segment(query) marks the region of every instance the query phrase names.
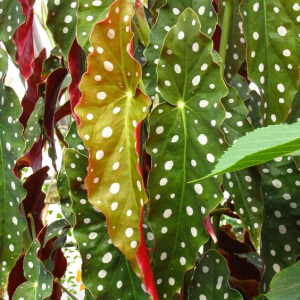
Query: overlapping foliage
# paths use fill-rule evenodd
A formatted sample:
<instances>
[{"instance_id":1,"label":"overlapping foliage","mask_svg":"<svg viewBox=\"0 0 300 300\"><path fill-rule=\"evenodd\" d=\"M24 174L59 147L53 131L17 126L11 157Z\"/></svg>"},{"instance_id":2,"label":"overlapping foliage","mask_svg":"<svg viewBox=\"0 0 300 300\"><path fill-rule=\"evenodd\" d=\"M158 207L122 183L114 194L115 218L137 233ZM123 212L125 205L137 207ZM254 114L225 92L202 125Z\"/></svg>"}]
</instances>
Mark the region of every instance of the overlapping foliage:
<instances>
[{"instance_id":1,"label":"overlapping foliage","mask_svg":"<svg viewBox=\"0 0 300 300\"><path fill-rule=\"evenodd\" d=\"M42 1L41 16L34 12L35 0L0 1L0 128L0 211L0 299L61 299L63 291L76 300L63 284L67 261L61 248L66 247L67 235L72 236L82 261L82 281L86 299L172 299L185 300L277 298L287 299L298 296L300 242L299 163L300 139L299 130L299 5L296 1L236 0L169 1L97 0L80 1L56 0ZM8 58L19 68L26 95L20 101L11 87L8 69ZM59 199L63 216L49 225L45 216L54 199ZM53 49L45 50L37 38L36 22L40 22ZM51 184L58 191L51 201ZM45 167L45 155L50 158L50 165Z\"/></svg>"}]
</instances>

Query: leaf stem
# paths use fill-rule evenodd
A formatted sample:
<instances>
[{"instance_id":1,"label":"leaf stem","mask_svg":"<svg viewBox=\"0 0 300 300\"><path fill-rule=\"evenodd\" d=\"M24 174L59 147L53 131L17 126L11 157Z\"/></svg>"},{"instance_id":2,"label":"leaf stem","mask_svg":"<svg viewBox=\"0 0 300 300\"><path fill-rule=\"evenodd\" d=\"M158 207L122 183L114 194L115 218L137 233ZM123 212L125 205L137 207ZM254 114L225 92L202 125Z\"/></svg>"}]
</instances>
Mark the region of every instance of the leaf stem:
<instances>
[{"instance_id":1,"label":"leaf stem","mask_svg":"<svg viewBox=\"0 0 300 300\"><path fill-rule=\"evenodd\" d=\"M33 240L36 238L36 234L34 221L33 217L31 213L30 212L27 216L28 220L29 219L31 227L31 231Z\"/></svg>"},{"instance_id":2,"label":"leaf stem","mask_svg":"<svg viewBox=\"0 0 300 300\"><path fill-rule=\"evenodd\" d=\"M234 0L226 0L225 9L223 19L222 30L220 47L219 54L222 60L220 64L222 72L222 76L224 76L224 72L226 57L227 44L228 40L228 36L231 18L232 5L232 1ZM222 5L221 2L220 0L219 5Z\"/></svg>"},{"instance_id":3,"label":"leaf stem","mask_svg":"<svg viewBox=\"0 0 300 300\"><path fill-rule=\"evenodd\" d=\"M78 300L71 292L64 287L58 278L56 278L55 277L54 282L58 284L63 291L72 299L74 300Z\"/></svg>"},{"instance_id":4,"label":"leaf stem","mask_svg":"<svg viewBox=\"0 0 300 300\"><path fill-rule=\"evenodd\" d=\"M221 214L219 213L214 213L212 214L213 220L213 227L217 240L217 241L215 244L212 240L211 243L211 249L219 250L218 249L219 232L219 227L221 216Z\"/></svg>"}]
</instances>

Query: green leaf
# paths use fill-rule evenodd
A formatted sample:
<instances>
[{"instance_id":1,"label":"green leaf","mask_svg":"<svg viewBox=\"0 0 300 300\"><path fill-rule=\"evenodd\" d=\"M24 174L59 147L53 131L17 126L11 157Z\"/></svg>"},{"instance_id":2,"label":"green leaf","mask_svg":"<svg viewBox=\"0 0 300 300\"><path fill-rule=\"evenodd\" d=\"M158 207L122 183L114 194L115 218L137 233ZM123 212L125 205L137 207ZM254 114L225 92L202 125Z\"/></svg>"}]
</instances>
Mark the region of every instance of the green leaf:
<instances>
[{"instance_id":1,"label":"green leaf","mask_svg":"<svg viewBox=\"0 0 300 300\"><path fill-rule=\"evenodd\" d=\"M8 56L5 51L0 48L0 122L1 126L0 135L0 189L0 251L1 262L0 283L0 290L6 290L8 275L15 264L22 250L22 245L19 240L25 228L25 220L20 214L18 206L20 202L25 196L25 192L20 182L14 175L13 170L15 163L22 154L25 144L22 135L23 128L18 120L21 113L20 101L13 90L2 83L3 77L7 70Z\"/></svg>"},{"instance_id":2,"label":"green leaf","mask_svg":"<svg viewBox=\"0 0 300 300\"><path fill-rule=\"evenodd\" d=\"M238 74L236 74L232 80L231 83L232 86L238 91L239 95L243 101L247 100L249 97L250 89L247 82L244 77L243 77Z\"/></svg>"},{"instance_id":3,"label":"green leaf","mask_svg":"<svg viewBox=\"0 0 300 300\"><path fill-rule=\"evenodd\" d=\"M262 0L244 0L241 6L241 13L244 20L243 25L248 47L247 51L248 73L249 78L259 87L262 96L261 111L264 125L271 125L284 122L290 110L292 100L297 90L299 79L299 45L298 12L299 6L296 1L276 0L272 1Z\"/></svg>"},{"instance_id":4,"label":"green leaf","mask_svg":"<svg viewBox=\"0 0 300 300\"><path fill-rule=\"evenodd\" d=\"M300 266L300 261L298 263L274 275L270 285L270 291L266 294L262 296L268 297L266 298L270 300L293 299L298 299L300 291L300 282L299 278ZM261 297L257 298L260 299Z\"/></svg>"},{"instance_id":5,"label":"green leaf","mask_svg":"<svg viewBox=\"0 0 300 300\"><path fill-rule=\"evenodd\" d=\"M44 109L44 100L41 96L36 104L34 109L28 120L27 126L24 134L24 138L26 142L26 146L23 153L27 153L39 139L42 132L41 129L41 125L43 121Z\"/></svg>"},{"instance_id":6,"label":"green leaf","mask_svg":"<svg viewBox=\"0 0 300 300\"><path fill-rule=\"evenodd\" d=\"M241 294L237 291L230 288L228 281L229 274L229 270L226 261L222 255L218 252L214 250L208 250L203 256L196 268L194 274L190 288L189 293L189 300L196 300L217 299L238 300L242 300L243 298Z\"/></svg>"},{"instance_id":7,"label":"green leaf","mask_svg":"<svg viewBox=\"0 0 300 300\"><path fill-rule=\"evenodd\" d=\"M65 58L67 58L69 50L70 49L76 33L76 26L77 18L76 14L77 10L77 1L62 0L58 1L54 0L49 0L47 5L48 9L47 25L53 35L54 39L59 46L62 51Z\"/></svg>"},{"instance_id":8,"label":"green leaf","mask_svg":"<svg viewBox=\"0 0 300 300\"><path fill-rule=\"evenodd\" d=\"M102 20L106 18L110 5L115 1L111 0L79 0L79 6L77 12L78 21L76 26L77 32L77 36L78 44L84 49L86 53L92 52L93 50L91 46L90 39L91 34L95 24Z\"/></svg>"},{"instance_id":9,"label":"green leaf","mask_svg":"<svg viewBox=\"0 0 300 300\"><path fill-rule=\"evenodd\" d=\"M96 206L92 206L87 200L87 192L82 182L77 178L83 178L87 175L88 158L69 148L65 153L65 158L64 162L69 181L71 198L73 202L73 210L76 216L76 224L74 228L74 235L79 245L79 250L83 261L82 270L82 279L84 284L93 294L98 299L115 299L119 298L131 300L149 299L149 296L143 291L141 282L132 269L130 264L120 250L113 245L108 233L106 223L105 217Z\"/></svg>"},{"instance_id":10,"label":"green leaf","mask_svg":"<svg viewBox=\"0 0 300 300\"><path fill-rule=\"evenodd\" d=\"M50 55L44 62L43 65L42 74L41 76L46 78L47 77L49 76L51 72L52 72L56 69L60 68L63 66L61 61L62 57L62 54L59 48L57 46L51 50Z\"/></svg>"},{"instance_id":11,"label":"green leaf","mask_svg":"<svg viewBox=\"0 0 300 300\"><path fill-rule=\"evenodd\" d=\"M217 175L242 169L263 163L279 156L287 155L300 149L300 122L299 122L288 125L283 124L279 125L275 125L257 129L245 136L237 140L235 144L222 156L213 172L201 179L205 179Z\"/></svg>"},{"instance_id":12,"label":"green leaf","mask_svg":"<svg viewBox=\"0 0 300 300\"><path fill-rule=\"evenodd\" d=\"M52 274L47 272L43 264L37 256L40 245L39 241L36 238L32 243L25 256L24 261L24 274L27 281L19 286L13 296L13 300L25 299L40 300L50 296L52 292L53 280Z\"/></svg>"},{"instance_id":13,"label":"green leaf","mask_svg":"<svg viewBox=\"0 0 300 300\"><path fill-rule=\"evenodd\" d=\"M58 235L61 230L67 227L70 227L70 224L64 219L59 219L61 220L57 220L50 224L47 228L44 241L43 247L45 247L46 243L51 239Z\"/></svg>"},{"instance_id":14,"label":"green leaf","mask_svg":"<svg viewBox=\"0 0 300 300\"><path fill-rule=\"evenodd\" d=\"M76 122L74 121L73 121L70 126L68 133L65 139L70 148L72 148L82 154L86 156L88 156L88 153L84 145L82 140L78 134Z\"/></svg>"},{"instance_id":15,"label":"green leaf","mask_svg":"<svg viewBox=\"0 0 300 300\"><path fill-rule=\"evenodd\" d=\"M235 210L239 213L245 229L249 231L250 238L256 249L258 249L260 245L260 239L261 227L263 216L263 202L261 192L261 178L257 166L230 173L226 173L223 184L224 189L228 191L235 203ZM231 145L239 138L254 130L247 119L248 110L235 89L229 86L229 93L222 99L222 103L226 111L226 118L222 123L221 128L225 134L226 141Z\"/></svg>"},{"instance_id":16,"label":"green leaf","mask_svg":"<svg viewBox=\"0 0 300 300\"><path fill-rule=\"evenodd\" d=\"M228 40L227 44L225 66L224 75L228 83L231 83L235 76L238 72L242 63L246 60L246 43L244 34L242 26L242 18L240 14L239 8L242 0L236 0L232 1L232 5L230 23L228 35ZM226 1L220 1L219 6L219 11L218 13L219 17L218 24L222 27L224 11Z\"/></svg>"},{"instance_id":17,"label":"green leaf","mask_svg":"<svg viewBox=\"0 0 300 300\"><path fill-rule=\"evenodd\" d=\"M150 43L148 47L145 51L145 55L147 62L143 68L143 81L149 96L150 96L153 101L157 90L157 81L156 68L159 58L161 49L163 45L164 39L171 27L175 25L180 14L188 7L192 8L197 14L200 20L202 32L211 36L214 32L217 20L217 17L210 0L200 1L184 0L182 1L168 1L159 11L159 15L155 24L150 32Z\"/></svg>"},{"instance_id":18,"label":"green leaf","mask_svg":"<svg viewBox=\"0 0 300 300\"><path fill-rule=\"evenodd\" d=\"M154 276L157 282L157 286L160 299L172 299L173 294L181 287L185 271L193 267L199 247L206 241L208 237L203 224L204 219L214 207L223 199L219 189L220 179L210 179L200 184L192 185L187 184L194 176L198 176L213 168L217 159L221 156L225 148L225 143L219 127L225 115L224 109L220 104L220 99L226 95L227 89L221 77L220 66L213 62L212 51L212 42L209 37L200 32L200 23L197 15L190 8L185 10L179 18L178 22L168 33L161 51L161 55L158 65L158 86L161 94L167 101L155 107L150 116L150 134L147 144L147 151L152 155L152 167L148 183L148 188L151 196L149 221L155 235L154 265Z\"/></svg>"},{"instance_id":19,"label":"green leaf","mask_svg":"<svg viewBox=\"0 0 300 300\"><path fill-rule=\"evenodd\" d=\"M148 97L144 94L137 87L141 77L141 69L139 64L129 53L133 35L130 29L130 23L134 13L131 5L127 1L117 0L110 8L108 18L96 25L90 39L95 51L88 58L88 70L84 75L80 86L82 97L75 110L81 121L79 128L79 133L89 151L89 165L88 176L85 181L89 196L89 201L100 209L106 216L108 229L113 243L122 251L132 264L136 272L140 272L136 258L136 252L140 243L139 222L141 215L141 208L147 201L147 195L143 187L142 179L137 169L138 156L135 149L135 127L146 115L150 102Z\"/></svg>"},{"instance_id":20,"label":"green leaf","mask_svg":"<svg viewBox=\"0 0 300 300\"><path fill-rule=\"evenodd\" d=\"M248 262L249 262L256 266L258 270L259 270L262 275L263 271L263 267L262 260L258 253L254 252L248 252L250 253L238 254L237 255L242 258L246 258Z\"/></svg>"},{"instance_id":21,"label":"green leaf","mask_svg":"<svg viewBox=\"0 0 300 300\"><path fill-rule=\"evenodd\" d=\"M264 217L262 233L262 245L261 252L266 267L261 284L261 288L265 293L274 274L287 267L293 264L300 252L300 236L299 232L300 222L300 213L299 198L300 174L290 156L286 157L278 157L273 161L263 164L261 168L262 184L262 192L264 199Z\"/></svg>"},{"instance_id":22,"label":"green leaf","mask_svg":"<svg viewBox=\"0 0 300 300\"><path fill-rule=\"evenodd\" d=\"M262 119L259 112L260 107L261 103L261 98L259 94L255 91L251 91L250 94L249 92L250 98L245 101L245 105L246 105L249 111L248 120L254 128L261 128L262 126Z\"/></svg>"},{"instance_id":23,"label":"green leaf","mask_svg":"<svg viewBox=\"0 0 300 300\"><path fill-rule=\"evenodd\" d=\"M10 1L0 1L0 29L1 27L0 35L0 39L6 47L8 53L14 62L15 56L15 45L12 39L16 29L23 23L25 19L22 11L22 7L18 0L14 0Z\"/></svg>"}]
</instances>

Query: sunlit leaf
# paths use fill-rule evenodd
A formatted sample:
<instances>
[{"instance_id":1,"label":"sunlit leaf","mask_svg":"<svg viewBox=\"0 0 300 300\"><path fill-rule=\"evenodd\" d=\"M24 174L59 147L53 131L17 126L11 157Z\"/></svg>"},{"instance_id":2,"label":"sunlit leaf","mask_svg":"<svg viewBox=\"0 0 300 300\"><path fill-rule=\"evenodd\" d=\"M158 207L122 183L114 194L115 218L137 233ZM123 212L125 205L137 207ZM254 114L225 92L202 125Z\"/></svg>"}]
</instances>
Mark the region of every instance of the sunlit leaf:
<instances>
[{"instance_id":1,"label":"sunlit leaf","mask_svg":"<svg viewBox=\"0 0 300 300\"><path fill-rule=\"evenodd\" d=\"M249 77L259 88L262 96L261 113L265 125L271 125L283 122L286 118L291 107L292 100L296 92L299 81L299 51L298 47L299 41L299 26L297 18L298 16L299 5L296 1L276 0L272 1L260 0L244 0L241 6L241 13L244 19L243 26L248 47L247 51L248 73Z\"/></svg>"},{"instance_id":2,"label":"sunlit leaf","mask_svg":"<svg viewBox=\"0 0 300 300\"><path fill-rule=\"evenodd\" d=\"M96 299L115 299L119 298L131 300L149 299L149 296L143 291L141 282L132 269L130 263L125 257L121 251L113 245L108 233L104 214L96 207L90 204L87 199L87 192L83 183L79 178L83 178L87 175L88 158L72 149L67 149L65 156L65 166L69 181L71 193L71 198L73 202L73 210L76 216L76 224L74 228L74 235L79 245L79 250L83 260L82 271L82 279L87 288L92 292Z\"/></svg>"},{"instance_id":3,"label":"sunlit leaf","mask_svg":"<svg viewBox=\"0 0 300 300\"><path fill-rule=\"evenodd\" d=\"M154 260L154 274L160 298L171 299L173 295L181 285L185 271L194 266L196 256L200 246L208 239L203 222L208 213L221 201L222 195L219 190L220 180L215 178L199 184L188 185L187 183L195 176L201 175L212 169L225 148L223 136L219 129L220 124L225 116L225 112L220 103L220 99L226 95L227 89L221 77L220 67L213 62L212 51L212 42L209 37L200 32L200 24L197 14L190 9L186 9L180 16L177 23L167 34L158 65L158 85L161 95L168 101L155 107L150 116L150 134L147 144L147 151L152 155L152 167L148 183L148 188L151 196L149 222L154 232L155 239Z\"/></svg>"},{"instance_id":4,"label":"sunlit leaf","mask_svg":"<svg viewBox=\"0 0 300 300\"><path fill-rule=\"evenodd\" d=\"M16 262L22 250L22 245L20 242L20 238L25 227L25 220L21 217L18 206L20 201L24 198L25 193L20 182L15 176L13 172L14 165L17 160L22 154L25 145L22 136L22 127L18 121L21 111L20 102L14 91L10 88L5 86L2 81L7 69L7 63L8 57L5 51L0 48L0 122L1 126L0 135L0 168L1 172L0 179L0 251L1 262L0 283L0 290L5 290L7 284L8 274Z\"/></svg>"},{"instance_id":5,"label":"sunlit leaf","mask_svg":"<svg viewBox=\"0 0 300 300\"><path fill-rule=\"evenodd\" d=\"M242 300L243 298L241 294L237 291L230 288L228 281L229 274L229 270L226 261L222 255L218 252L214 250L210 250L205 253L196 268L194 274L190 288L189 293L189 300L221 299L236 300Z\"/></svg>"},{"instance_id":6,"label":"sunlit leaf","mask_svg":"<svg viewBox=\"0 0 300 300\"><path fill-rule=\"evenodd\" d=\"M188 7L192 8L197 14L201 23L201 31L206 34L212 36L216 25L217 19L216 14L213 8L210 0L201 1L185 0L183 1L170 1L160 8L158 18L150 33L150 43L145 52L145 56L147 60L146 64L143 68L143 80L147 91L152 100L157 92L156 85L157 80L156 69L164 39L171 27L175 25L180 14Z\"/></svg>"}]
</instances>

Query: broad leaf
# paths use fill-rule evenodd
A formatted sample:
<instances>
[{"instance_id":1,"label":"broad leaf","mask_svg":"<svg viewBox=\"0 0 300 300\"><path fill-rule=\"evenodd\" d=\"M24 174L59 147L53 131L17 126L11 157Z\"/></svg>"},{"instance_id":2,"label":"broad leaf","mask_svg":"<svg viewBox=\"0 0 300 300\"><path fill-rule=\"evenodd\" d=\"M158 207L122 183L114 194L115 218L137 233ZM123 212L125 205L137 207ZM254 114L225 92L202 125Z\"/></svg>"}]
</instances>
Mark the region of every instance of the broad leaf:
<instances>
[{"instance_id":1,"label":"broad leaf","mask_svg":"<svg viewBox=\"0 0 300 300\"><path fill-rule=\"evenodd\" d=\"M242 18L240 14L239 8L242 0L236 0L232 1L232 5L230 23L228 35L228 40L227 44L225 65L224 76L229 84L238 72L241 65L246 59L246 43L242 26ZM219 13L218 11L219 19L219 24L222 28L224 11L226 1L220 1L219 6Z\"/></svg>"},{"instance_id":2,"label":"broad leaf","mask_svg":"<svg viewBox=\"0 0 300 300\"><path fill-rule=\"evenodd\" d=\"M136 252L140 243L139 223L141 215L141 208L148 199L143 187L142 179L137 169L137 162L138 158L135 148L135 128L140 121L145 118L147 109L150 103L149 98L136 87L141 77L141 69L139 63L133 59L129 51L133 35L130 29L130 23L134 12L128 1L118 0L111 7L107 19L95 25L91 38L91 42L95 50L88 58L88 70L84 75L80 86L82 97L75 110L81 121L79 128L79 133L89 151L89 165L88 176L85 181L89 196L89 201L96 206L105 214L111 238L113 242L125 255L129 259L137 273L139 273L136 257Z\"/></svg>"},{"instance_id":3,"label":"broad leaf","mask_svg":"<svg viewBox=\"0 0 300 300\"><path fill-rule=\"evenodd\" d=\"M262 245L261 252L266 268L261 285L261 290L265 293L274 274L287 267L293 264L300 252L300 236L299 232L300 222L300 208L299 201L300 173L297 169L291 157L278 157L273 161L263 164L261 173L262 179L262 192L264 199L264 219L262 233Z\"/></svg>"},{"instance_id":4,"label":"broad leaf","mask_svg":"<svg viewBox=\"0 0 300 300\"><path fill-rule=\"evenodd\" d=\"M43 299L51 295L52 291L53 280L53 276L47 272L43 264L37 256L40 246L39 240L35 239L32 243L25 256L23 266L24 270L24 274L27 280L26 282L21 284L17 289L13 297L13 300L26 299L38 300Z\"/></svg>"},{"instance_id":5,"label":"broad leaf","mask_svg":"<svg viewBox=\"0 0 300 300\"><path fill-rule=\"evenodd\" d=\"M242 295L237 291L230 288L228 281L229 274L229 270L226 261L222 255L218 252L214 250L208 250L203 256L196 268L194 274L191 285L189 291L189 300L195 300L218 299L239 300L243 299Z\"/></svg>"},{"instance_id":6,"label":"broad leaf","mask_svg":"<svg viewBox=\"0 0 300 300\"><path fill-rule=\"evenodd\" d=\"M163 45L164 39L171 27L175 25L180 14L188 7L192 8L197 14L200 20L202 32L211 36L214 32L217 20L216 14L213 8L210 0L199 1L187 0L182 0L180 1L170 1L160 8L157 20L150 33L150 43L145 51L145 55L147 62L143 68L143 81L149 96L154 100L154 97L157 92L157 87L156 83L157 81L156 68L159 58L161 49Z\"/></svg>"},{"instance_id":7,"label":"broad leaf","mask_svg":"<svg viewBox=\"0 0 300 300\"><path fill-rule=\"evenodd\" d=\"M189 180L212 169L226 147L219 127L225 115L225 111L220 104L220 99L226 95L227 90L222 79L219 65L213 62L212 51L212 42L210 38L200 32L200 24L197 14L189 8L185 10L179 18L178 22L167 34L158 65L158 85L161 95L168 101L155 107L150 116L150 136L147 143L147 151L152 155L152 167L148 184L148 188L151 196L149 221L155 236L155 248L153 256L155 265L154 272L160 298L172 299L173 294L180 288L185 271L193 267L199 247L208 239L203 222L208 213L223 199L219 189L220 180L215 178L204 182L200 184L188 185Z\"/></svg>"},{"instance_id":8,"label":"broad leaf","mask_svg":"<svg viewBox=\"0 0 300 300\"><path fill-rule=\"evenodd\" d=\"M149 299L149 296L143 291L141 282L133 271L129 262L118 248L113 245L108 233L104 214L96 207L91 205L87 199L87 192L82 182L77 178L84 178L87 173L88 159L74 150L68 149L65 154L65 167L69 181L71 198L73 202L73 210L76 216L76 224L74 228L74 235L78 243L83 262L82 269L82 279L87 288L92 292L96 299L115 299L119 298L131 300Z\"/></svg>"},{"instance_id":9,"label":"broad leaf","mask_svg":"<svg viewBox=\"0 0 300 300\"><path fill-rule=\"evenodd\" d=\"M300 262L291 267L287 268L279 273L274 275L270 285L270 290L267 294L263 295L270 300L293 299L298 299L300 291L300 284L299 278L300 266ZM261 297L257 298L261 300Z\"/></svg>"},{"instance_id":10,"label":"broad leaf","mask_svg":"<svg viewBox=\"0 0 300 300\"><path fill-rule=\"evenodd\" d=\"M247 51L248 73L250 80L254 82L259 88L262 96L261 113L264 125L271 125L284 122L291 107L292 100L297 90L299 79L299 50L298 46L299 42L298 17L299 4L295 1L277 0L272 1L262 0L244 0L241 7L241 13L244 20L243 25L248 47Z\"/></svg>"},{"instance_id":11,"label":"broad leaf","mask_svg":"<svg viewBox=\"0 0 300 300\"><path fill-rule=\"evenodd\" d=\"M78 21L76 26L78 43L87 53L94 51L91 47L90 38L92 30L95 24L100 21L106 18L110 5L115 1L111 0L79 0L79 6L77 12Z\"/></svg>"},{"instance_id":12,"label":"broad leaf","mask_svg":"<svg viewBox=\"0 0 300 300\"><path fill-rule=\"evenodd\" d=\"M76 14L77 10L77 1L61 0L62 1L53 0L49 0L47 5L48 9L47 25L53 35L54 39L57 43L62 51L65 58L67 58L69 50L72 44L73 40L75 36L75 33L77 18Z\"/></svg>"},{"instance_id":13,"label":"broad leaf","mask_svg":"<svg viewBox=\"0 0 300 300\"><path fill-rule=\"evenodd\" d=\"M22 246L20 242L20 238L25 227L25 220L21 217L18 206L20 201L24 198L25 193L20 182L15 176L13 172L14 164L21 155L25 145L22 136L22 127L18 121L21 111L20 102L14 91L10 88L5 86L2 81L7 69L7 65L8 57L5 51L0 48L0 122L1 126L0 135L0 189L0 249L1 265L0 280L0 290L5 290L7 283L8 275L10 271L15 264L22 250Z\"/></svg>"},{"instance_id":14,"label":"broad leaf","mask_svg":"<svg viewBox=\"0 0 300 300\"><path fill-rule=\"evenodd\" d=\"M260 164L280 156L289 154L300 150L300 122L289 125L275 125L257 129L236 141L236 143L222 156L213 172L203 178L208 178L216 175L234 171Z\"/></svg>"},{"instance_id":15,"label":"broad leaf","mask_svg":"<svg viewBox=\"0 0 300 300\"><path fill-rule=\"evenodd\" d=\"M228 191L235 203L235 210L239 213L245 229L249 231L250 237L257 250L260 245L260 239L261 227L263 216L263 202L261 192L261 179L257 166L230 173L226 173L223 184L224 189ZM239 96L236 90L229 86L229 92L226 97L222 99L222 103L226 111L226 117L221 126L222 129L225 134L226 141L231 145L239 138L247 134L253 130L247 119L248 111L244 103Z\"/></svg>"}]
</instances>

